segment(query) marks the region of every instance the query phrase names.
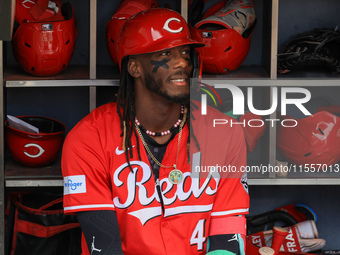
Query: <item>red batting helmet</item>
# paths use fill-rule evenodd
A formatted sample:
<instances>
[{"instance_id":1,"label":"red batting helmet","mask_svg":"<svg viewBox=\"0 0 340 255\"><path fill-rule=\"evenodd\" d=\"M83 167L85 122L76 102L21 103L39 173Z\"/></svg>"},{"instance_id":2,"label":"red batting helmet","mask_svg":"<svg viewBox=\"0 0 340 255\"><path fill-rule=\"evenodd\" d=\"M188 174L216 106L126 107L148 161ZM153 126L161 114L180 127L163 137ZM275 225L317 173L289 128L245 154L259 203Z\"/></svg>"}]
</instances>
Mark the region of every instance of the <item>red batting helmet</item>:
<instances>
[{"instance_id":1,"label":"red batting helmet","mask_svg":"<svg viewBox=\"0 0 340 255\"><path fill-rule=\"evenodd\" d=\"M75 45L75 41L77 36L77 31L76 22L72 6L68 2L61 7L58 13L63 13L62 19L57 21L48 19L47 20L32 22L23 22L18 28L13 37L12 41L14 57L24 71L37 76L49 76L57 74L66 68L71 59Z\"/></svg>"},{"instance_id":2,"label":"red batting helmet","mask_svg":"<svg viewBox=\"0 0 340 255\"><path fill-rule=\"evenodd\" d=\"M205 43L206 47L197 49L203 62L203 72L218 74L228 73L230 71L237 69L242 63L246 57L250 48L251 36L255 26L256 20L254 7L251 0L241 1L236 0L232 1L227 1L224 7L210 16L197 23L195 27L191 27L191 32L194 39L201 42Z\"/></svg>"},{"instance_id":3,"label":"red batting helmet","mask_svg":"<svg viewBox=\"0 0 340 255\"><path fill-rule=\"evenodd\" d=\"M20 130L9 125L8 120L5 122L6 134L6 141L9 152L14 159L24 165L34 167L44 166L53 162L57 157L62 146L66 129L65 125L58 121L49 118L34 116L19 116L18 118L38 128L39 128L39 133L31 133Z\"/></svg>"},{"instance_id":4,"label":"red batting helmet","mask_svg":"<svg viewBox=\"0 0 340 255\"><path fill-rule=\"evenodd\" d=\"M117 45L117 50L119 67L121 68L123 58L130 55L134 55L155 52L184 45L204 46L205 45L192 39L190 33L189 28L184 18L177 12L169 9L161 8L154 8L140 12L135 15L128 20L126 22L121 30Z\"/></svg>"},{"instance_id":5,"label":"red batting helmet","mask_svg":"<svg viewBox=\"0 0 340 255\"><path fill-rule=\"evenodd\" d=\"M107 23L106 30L106 37L107 47L112 60L118 67L117 53L116 49L116 45L120 31L122 27L126 21L128 19L135 14L139 12L147 9L154 8L158 7L158 3L157 0L124 0L119 6L111 18L111 20Z\"/></svg>"},{"instance_id":6,"label":"red batting helmet","mask_svg":"<svg viewBox=\"0 0 340 255\"><path fill-rule=\"evenodd\" d=\"M324 164L331 165L340 160L340 118L329 112L323 110L303 119L295 119L297 125L294 127L280 127L277 136L277 143L279 151L282 153L289 162L300 165L309 164Z\"/></svg>"}]
</instances>

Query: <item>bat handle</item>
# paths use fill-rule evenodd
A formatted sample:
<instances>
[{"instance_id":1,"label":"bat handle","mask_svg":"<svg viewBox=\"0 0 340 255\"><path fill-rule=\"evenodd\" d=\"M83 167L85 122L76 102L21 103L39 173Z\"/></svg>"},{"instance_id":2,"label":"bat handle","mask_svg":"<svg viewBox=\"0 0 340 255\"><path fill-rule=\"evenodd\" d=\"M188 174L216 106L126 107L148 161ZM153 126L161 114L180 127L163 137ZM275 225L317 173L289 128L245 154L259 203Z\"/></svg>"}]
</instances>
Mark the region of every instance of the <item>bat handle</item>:
<instances>
[{"instance_id":1,"label":"bat handle","mask_svg":"<svg viewBox=\"0 0 340 255\"><path fill-rule=\"evenodd\" d=\"M258 251L258 255L274 255L275 253L275 252L272 248L268 247L261 247Z\"/></svg>"},{"instance_id":2,"label":"bat handle","mask_svg":"<svg viewBox=\"0 0 340 255\"><path fill-rule=\"evenodd\" d=\"M271 247L274 251L274 255L279 254L280 247L282 246L284 240L288 234L288 230L287 229L275 226L276 227L273 227L272 247Z\"/></svg>"}]
</instances>

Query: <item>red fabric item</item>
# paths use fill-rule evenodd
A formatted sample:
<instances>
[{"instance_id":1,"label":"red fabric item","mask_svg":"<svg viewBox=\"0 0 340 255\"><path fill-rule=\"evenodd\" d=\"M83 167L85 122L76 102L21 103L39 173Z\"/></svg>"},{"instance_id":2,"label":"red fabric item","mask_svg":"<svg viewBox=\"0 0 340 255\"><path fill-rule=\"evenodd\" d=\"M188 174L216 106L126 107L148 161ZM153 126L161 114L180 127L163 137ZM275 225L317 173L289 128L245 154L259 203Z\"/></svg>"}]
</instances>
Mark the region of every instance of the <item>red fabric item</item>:
<instances>
[{"instance_id":1,"label":"red fabric item","mask_svg":"<svg viewBox=\"0 0 340 255\"><path fill-rule=\"evenodd\" d=\"M209 236L214 235L233 234L237 234L246 235L246 218L244 217L235 216L233 217L215 218L211 220L211 226L209 230Z\"/></svg>"},{"instance_id":2,"label":"red fabric item","mask_svg":"<svg viewBox=\"0 0 340 255\"><path fill-rule=\"evenodd\" d=\"M6 222L6 234L12 236L12 242L9 246L11 255L28 254L38 254L42 252L49 254L80 254L80 247L81 231L80 226L75 216L67 215L63 213L62 205L63 199L61 198L55 199L56 196L51 197L50 193L44 194L40 193L38 194L27 192L23 193L19 192L12 192L9 196L8 204L9 208L8 213L6 216L8 222ZM45 202L49 200L53 202Z\"/></svg>"},{"instance_id":3,"label":"red fabric item","mask_svg":"<svg viewBox=\"0 0 340 255\"><path fill-rule=\"evenodd\" d=\"M35 4L29 11L29 13L36 19L34 20L39 20L39 19L44 13L48 6L49 0L37 0Z\"/></svg>"},{"instance_id":4,"label":"red fabric item","mask_svg":"<svg viewBox=\"0 0 340 255\"><path fill-rule=\"evenodd\" d=\"M71 223L63 225L57 226L49 226L49 227L22 220L18 219L17 222L17 231L19 232L44 238L46 237L50 237L54 235L58 234L69 229L75 228L80 226L79 223Z\"/></svg>"}]
</instances>

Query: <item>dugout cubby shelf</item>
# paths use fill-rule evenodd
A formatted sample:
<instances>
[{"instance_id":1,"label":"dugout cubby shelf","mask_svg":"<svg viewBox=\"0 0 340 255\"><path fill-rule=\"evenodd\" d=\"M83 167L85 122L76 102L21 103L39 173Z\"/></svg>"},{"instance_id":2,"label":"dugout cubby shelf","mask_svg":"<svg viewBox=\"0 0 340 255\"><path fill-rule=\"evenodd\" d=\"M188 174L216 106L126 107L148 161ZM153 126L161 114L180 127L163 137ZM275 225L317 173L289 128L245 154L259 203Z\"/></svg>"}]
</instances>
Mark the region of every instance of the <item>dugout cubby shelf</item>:
<instances>
[{"instance_id":1,"label":"dugout cubby shelf","mask_svg":"<svg viewBox=\"0 0 340 255\"><path fill-rule=\"evenodd\" d=\"M11 51L10 43L2 43L1 59L4 64L1 68L1 84L6 93L10 93L12 88L89 87L89 111L97 106L96 87L111 87L119 86L119 74L106 53L105 37L103 33L103 28L112 14L112 9L118 7L117 3L110 2L111 9L104 3L93 0L89 0L81 4L76 1L71 1L77 13L77 9L84 9L83 15L77 16L78 24L81 24L77 40L79 51L74 51L78 56L82 55L80 63L71 63L63 73L52 77L34 77L23 73L10 57ZM242 87L265 87L302 86L306 87L333 86L340 86L339 74L335 76L322 72L299 72L285 76L277 75L276 68L277 54L285 39L293 34L288 32L294 25L290 23L287 29L285 20L290 18L290 14L279 10L283 5L288 7L292 4L292 0L279 1L275 0L269 1L262 0L254 2L258 20L257 25L253 35L251 49L243 65L235 71L225 75L215 75L203 74L202 82L213 86L227 83ZM274 127L268 130L268 143L269 149L268 160L270 164L274 164L276 157L276 131ZM255 184L267 182L271 184L285 184L284 179L272 180L276 175L270 174L264 178L254 178L250 175L251 179L250 183ZM175 3L176 8L181 7L183 16L187 11L187 1L183 0L181 4ZM316 184L321 183L316 179L309 179L305 183ZM328 5L335 4L335 0L327 0ZM301 178L296 180L301 183ZM315 0L312 4L317 4ZM1 119L4 120L4 114ZM289 178L287 182L293 179Z\"/></svg>"},{"instance_id":2,"label":"dugout cubby shelf","mask_svg":"<svg viewBox=\"0 0 340 255\"><path fill-rule=\"evenodd\" d=\"M230 74L222 75L211 75L203 74L202 82L212 85L229 83L240 87L257 86L277 87L286 86L303 86L307 87L328 86L340 86L339 76L330 75L323 72L300 72L283 76L277 76L276 69L276 56L278 49L289 36L288 30L292 28L293 24L288 22L291 26L286 27L286 19L290 19L290 15L281 11L279 7L292 4L292 0L278 1L279 0L267 1L255 1L255 8L258 15L258 22L252 40L252 46L249 55L242 66ZM119 86L119 75L117 70L112 64L108 64L108 57L106 53L103 59L103 55L105 50L105 37L102 32L99 36L97 31L102 31L105 24L113 11L106 11L106 19L99 19L98 16L102 17L104 5L94 0L90 0L81 5L82 9L85 6L85 13L89 15L85 19L81 21L82 26L78 36L84 32L84 26L89 29L89 35L84 37L87 39L82 41L81 45L82 53L77 52L74 54L82 54L88 51L83 58L86 65L81 66L72 64L61 74L51 77L33 77L24 73L16 66L11 66L9 62L1 66L3 78L1 80L2 86L9 92L11 88L44 87L68 87L72 86L85 87L89 87L90 110L96 106L96 96L95 87L102 86ZM269 144L270 148L275 148L275 129L269 130ZM273 163L276 158L274 150L270 150L269 156L269 161ZM186 11L186 1L182 1L181 5L183 15ZM328 0L327 5L335 4L335 0ZM81 7L74 1L70 2L76 5L75 9ZM4 55L2 50L1 58L5 63ZM11 51L9 42L6 50ZM111 3L113 9L115 4ZM312 1L315 5L317 1ZM6 56L11 54L7 52ZM111 9L106 6L107 10Z\"/></svg>"},{"instance_id":3,"label":"dugout cubby shelf","mask_svg":"<svg viewBox=\"0 0 340 255\"><path fill-rule=\"evenodd\" d=\"M51 164L45 167L27 167L20 164L16 162L10 158L6 158L5 163L5 179L6 187L10 188L35 187L52 187L57 186L62 187L63 185L61 172L60 165L60 158Z\"/></svg>"},{"instance_id":4,"label":"dugout cubby shelf","mask_svg":"<svg viewBox=\"0 0 340 255\"><path fill-rule=\"evenodd\" d=\"M6 67L4 73L4 80L9 81L5 84L7 88L9 86L8 82L25 81L29 80L38 81L58 80L70 80L85 79L89 79L89 71L87 66L72 66L72 65L67 68L61 73L54 76L44 77L33 76L28 74L21 70L18 66L14 66Z\"/></svg>"},{"instance_id":5,"label":"dugout cubby shelf","mask_svg":"<svg viewBox=\"0 0 340 255\"><path fill-rule=\"evenodd\" d=\"M83 1L69 0L74 7L78 26L78 35L74 55L67 69L62 73L52 77L36 77L23 73L14 60L10 42L0 41L0 96L2 104L0 104L0 123L4 123L6 114L17 112L22 115L28 112L20 113L21 109L33 109L35 113L60 117L66 122L68 131L87 113L107 100L106 97L114 94L119 84L119 72L110 59L106 49L105 25L121 1L97 0L87 0ZM251 47L248 55L240 68L228 74L222 75L203 74L202 82L217 87L222 84L231 84L245 89L249 87L265 91L263 95L264 100L271 101L267 96L274 87L302 87L310 89L316 94L321 94L326 90L332 91L332 95L340 95L340 74L333 74L315 69L307 69L284 75L277 74L277 56L286 41L297 33L317 27L340 25L340 18L338 14L340 3L336 0L303 0L299 1L291 0L253 0L258 20L252 39ZM4 145L4 126L0 125L0 198L0 228L4 229L4 208L6 191L13 188L62 187L63 183L60 166L60 159L48 167L36 168L23 167L9 158ZM258 187L263 186L296 186L323 186L340 185L340 173L327 173L309 174L291 173L285 177L280 177L275 173L249 173L249 185ZM275 165L279 156L276 147L277 125L267 129L264 138L261 138L259 149L248 156L248 165L254 165L264 164ZM188 0L177 1L170 1L173 8L181 11L183 16L187 18ZM4 233L0 231L0 254L4 254ZM44 107L41 98L47 96L56 97ZM276 118L276 114L272 113L269 118ZM159 0L162 6L167 0ZM58 113L54 108L61 109Z\"/></svg>"},{"instance_id":6,"label":"dugout cubby shelf","mask_svg":"<svg viewBox=\"0 0 340 255\"><path fill-rule=\"evenodd\" d=\"M104 80L80 79L68 80L70 79L64 80L60 79L62 80L10 80L5 82L6 84L6 88L31 88L36 87L34 88L59 87L76 87L107 86L119 86L119 80L114 80L110 79Z\"/></svg>"}]
</instances>

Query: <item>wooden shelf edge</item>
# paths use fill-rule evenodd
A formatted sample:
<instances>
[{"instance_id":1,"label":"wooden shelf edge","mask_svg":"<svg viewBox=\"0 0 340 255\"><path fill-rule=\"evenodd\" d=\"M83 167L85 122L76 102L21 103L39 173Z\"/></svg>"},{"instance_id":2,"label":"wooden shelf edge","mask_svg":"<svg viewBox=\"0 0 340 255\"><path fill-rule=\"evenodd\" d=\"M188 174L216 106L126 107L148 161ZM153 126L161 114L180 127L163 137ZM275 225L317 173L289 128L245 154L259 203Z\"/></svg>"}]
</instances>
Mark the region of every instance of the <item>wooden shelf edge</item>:
<instances>
[{"instance_id":1,"label":"wooden shelf edge","mask_svg":"<svg viewBox=\"0 0 340 255\"><path fill-rule=\"evenodd\" d=\"M27 180L6 180L5 182L5 186L8 188L14 188L33 187L63 187L63 180L31 180L25 179Z\"/></svg>"}]
</instances>

